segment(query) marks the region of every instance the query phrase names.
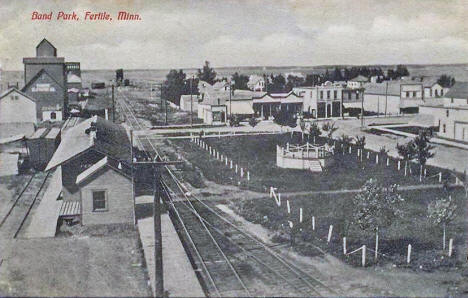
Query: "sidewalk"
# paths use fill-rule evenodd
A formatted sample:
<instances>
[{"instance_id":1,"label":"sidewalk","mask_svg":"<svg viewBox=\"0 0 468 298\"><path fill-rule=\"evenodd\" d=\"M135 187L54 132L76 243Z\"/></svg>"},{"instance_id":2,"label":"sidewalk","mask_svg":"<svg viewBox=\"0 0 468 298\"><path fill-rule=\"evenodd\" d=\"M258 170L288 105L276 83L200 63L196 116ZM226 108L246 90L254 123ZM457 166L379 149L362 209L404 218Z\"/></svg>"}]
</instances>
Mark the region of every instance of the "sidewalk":
<instances>
[{"instance_id":1,"label":"sidewalk","mask_svg":"<svg viewBox=\"0 0 468 298\"><path fill-rule=\"evenodd\" d=\"M169 296L174 297L205 297L204 293L176 231L168 214L163 214L161 217L162 239L164 282L164 290L169 292ZM138 220L138 228L144 251L144 254L150 278L153 295L155 290L154 286L155 282L154 243L154 222L152 217Z\"/></svg>"}]
</instances>

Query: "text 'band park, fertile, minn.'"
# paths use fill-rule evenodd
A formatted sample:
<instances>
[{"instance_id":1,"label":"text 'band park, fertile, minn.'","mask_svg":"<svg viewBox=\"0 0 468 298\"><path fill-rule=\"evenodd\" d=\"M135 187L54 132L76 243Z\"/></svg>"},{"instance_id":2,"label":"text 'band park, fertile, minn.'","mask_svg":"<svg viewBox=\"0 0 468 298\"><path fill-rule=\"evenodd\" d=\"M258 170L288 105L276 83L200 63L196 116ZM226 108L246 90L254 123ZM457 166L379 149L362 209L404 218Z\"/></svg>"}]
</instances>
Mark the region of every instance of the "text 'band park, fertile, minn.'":
<instances>
[{"instance_id":1,"label":"text 'band park, fertile, minn.'","mask_svg":"<svg viewBox=\"0 0 468 298\"><path fill-rule=\"evenodd\" d=\"M120 11L115 14L113 14L106 12L96 12L86 11L78 13L74 11L68 12L61 11L57 12L51 12L53 11L45 12L33 11L31 14L31 20L36 21L78 21L82 20L87 21L111 21L115 20L120 21L142 21L140 14L127 12L128 11Z\"/></svg>"}]
</instances>

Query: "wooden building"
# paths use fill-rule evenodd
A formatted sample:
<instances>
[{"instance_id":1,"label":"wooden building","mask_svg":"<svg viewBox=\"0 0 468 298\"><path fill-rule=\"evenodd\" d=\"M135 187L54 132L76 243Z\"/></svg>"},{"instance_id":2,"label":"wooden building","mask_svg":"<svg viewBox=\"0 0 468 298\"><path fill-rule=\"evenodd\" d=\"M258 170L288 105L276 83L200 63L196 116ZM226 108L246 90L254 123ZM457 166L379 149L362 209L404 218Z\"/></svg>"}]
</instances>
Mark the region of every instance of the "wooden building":
<instances>
[{"instance_id":1,"label":"wooden building","mask_svg":"<svg viewBox=\"0 0 468 298\"><path fill-rule=\"evenodd\" d=\"M22 92L15 88L11 88L0 94L0 138L5 138L16 135L21 135L28 136L34 133L36 122L37 124L36 105L36 100L30 96Z\"/></svg>"},{"instance_id":2,"label":"wooden building","mask_svg":"<svg viewBox=\"0 0 468 298\"><path fill-rule=\"evenodd\" d=\"M60 143L61 136L61 132L59 128L40 128L31 136L26 139L26 144L29 155L29 161L31 166L38 170L44 170Z\"/></svg>"},{"instance_id":3,"label":"wooden building","mask_svg":"<svg viewBox=\"0 0 468 298\"><path fill-rule=\"evenodd\" d=\"M100 117L94 116L69 129L62 137L61 143L47 166L46 170L51 170L57 167L62 167L62 195L64 202L79 202L79 213L75 215L80 218L83 225L134 223L134 208L133 185L131 174L131 144L126 130L120 125L115 124Z\"/></svg>"}]
</instances>

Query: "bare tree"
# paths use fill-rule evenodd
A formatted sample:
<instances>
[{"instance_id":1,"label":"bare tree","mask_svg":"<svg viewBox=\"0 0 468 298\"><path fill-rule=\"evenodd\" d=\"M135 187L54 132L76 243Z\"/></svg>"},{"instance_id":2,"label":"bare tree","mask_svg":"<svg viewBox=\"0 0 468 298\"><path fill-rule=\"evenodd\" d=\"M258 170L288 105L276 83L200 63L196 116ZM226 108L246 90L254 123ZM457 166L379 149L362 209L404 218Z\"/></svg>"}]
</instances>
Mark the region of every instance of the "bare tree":
<instances>
[{"instance_id":1,"label":"bare tree","mask_svg":"<svg viewBox=\"0 0 468 298\"><path fill-rule=\"evenodd\" d=\"M436 200L431 202L428 206L428 217L434 224L438 225L442 225L443 231L443 250L445 250L446 244L446 227L455 217L455 211L457 207L455 203L452 200L450 194L447 198L436 198Z\"/></svg>"}]
</instances>

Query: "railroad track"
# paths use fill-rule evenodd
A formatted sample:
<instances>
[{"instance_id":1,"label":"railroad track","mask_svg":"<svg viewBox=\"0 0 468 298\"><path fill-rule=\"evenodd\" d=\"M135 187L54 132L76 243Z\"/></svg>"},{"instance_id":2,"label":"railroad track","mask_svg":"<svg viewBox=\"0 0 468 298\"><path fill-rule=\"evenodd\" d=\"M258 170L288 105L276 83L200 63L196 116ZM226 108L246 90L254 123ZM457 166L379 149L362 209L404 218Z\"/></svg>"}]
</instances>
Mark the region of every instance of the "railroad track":
<instances>
[{"instance_id":1,"label":"railroad track","mask_svg":"<svg viewBox=\"0 0 468 298\"><path fill-rule=\"evenodd\" d=\"M171 207L178 210L178 213L183 215L183 220L188 222L186 226L197 220L205 222L205 224L215 237L215 241L221 244L226 250L227 257L237 259L244 260L248 259L251 263L256 263L257 266L262 268L263 277L267 283L280 290L269 295L292 296L335 296L339 295L336 290L332 289L316 278L285 259L278 252L239 227L234 223L226 218L226 216L204 202L197 200L193 201L194 197L188 198L185 195L185 189L179 184L178 180L170 171L168 176L173 176L173 181L177 184L175 187L179 188L180 196L175 193L172 187L167 186L173 196L186 197L186 202L170 202ZM257 295L266 295L261 290L255 288L255 284L249 285L249 279L244 277L246 280L246 285L249 291ZM203 242L198 242L200 250L210 248L205 246ZM242 277L242 271L240 271L241 279ZM237 261L232 264L239 264Z\"/></svg>"},{"instance_id":2,"label":"railroad track","mask_svg":"<svg viewBox=\"0 0 468 298\"><path fill-rule=\"evenodd\" d=\"M50 176L50 172L46 173L42 172L34 173L16 198L6 214L5 214L0 222L0 233L3 238L17 238L22 229L22 228L36 201L44 187L49 176Z\"/></svg>"},{"instance_id":3,"label":"railroad track","mask_svg":"<svg viewBox=\"0 0 468 298\"><path fill-rule=\"evenodd\" d=\"M187 190L167 165L161 179L171 211L171 215L177 221L182 234L189 246L197 271L202 275L206 294L210 296L253 296L265 295L265 288L259 288L253 280L252 272L262 275L261 279L276 290L269 295L279 296L335 296L339 294L312 275L288 261L272 248L245 231L229 220L222 213L195 197L186 195ZM161 158L157 150L148 137L141 137L136 140L151 159ZM121 107L128 112L130 125L134 128L144 129L128 104L126 95L122 93L124 99L120 101ZM179 198L179 203L173 200Z\"/></svg>"}]
</instances>

